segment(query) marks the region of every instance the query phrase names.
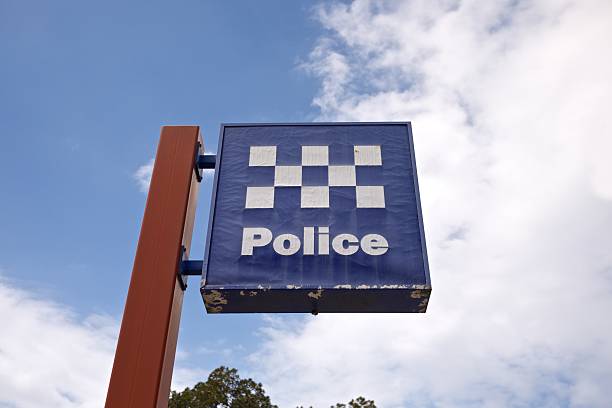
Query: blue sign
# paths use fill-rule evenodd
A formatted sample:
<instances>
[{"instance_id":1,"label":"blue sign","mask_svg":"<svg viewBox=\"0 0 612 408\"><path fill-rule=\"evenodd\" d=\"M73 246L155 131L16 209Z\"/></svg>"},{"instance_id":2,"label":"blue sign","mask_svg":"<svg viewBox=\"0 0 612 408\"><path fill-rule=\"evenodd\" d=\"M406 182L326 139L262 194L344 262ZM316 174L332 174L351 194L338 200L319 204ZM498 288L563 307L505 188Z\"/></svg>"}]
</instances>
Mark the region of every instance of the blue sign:
<instances>
[{"instance_id":1,"label":"blue sign","mask_svg":"<svg viewBox=\"0 0 612 408\"><path fill-rule=\"evenodd\" d=\"M305 124L226 124L221 127L201 290L208 313L268 312L425 312L431 290L410 123L309 123Z\"/></svg>"}]
</instances>

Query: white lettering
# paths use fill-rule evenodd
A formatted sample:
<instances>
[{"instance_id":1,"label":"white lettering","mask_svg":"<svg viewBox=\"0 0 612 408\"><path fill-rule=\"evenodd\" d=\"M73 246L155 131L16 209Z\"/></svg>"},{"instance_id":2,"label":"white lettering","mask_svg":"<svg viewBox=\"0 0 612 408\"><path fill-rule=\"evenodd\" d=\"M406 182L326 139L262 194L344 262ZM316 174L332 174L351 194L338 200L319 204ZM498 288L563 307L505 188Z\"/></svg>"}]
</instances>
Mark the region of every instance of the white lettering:
<instances>
[{"instance_id":1,"label":"white lettering","mask_svg":"<svg viewBox=\"0 0 612 408\"><path fill-rule=\"evenodd\" d=\"M314 255L315 251L314 238L314 227L304 227L304 241L303 254L306 255Z\"/></svg>"},{"instance_id":2,"label":"white lettering","mask_svg":"<svg viewBox=\"0 0 612 408\"><path fill-rule=\"evenodd\" d=\"M268 245L272 240L272 233L269 229L265 228L243 228L242 248L241 253L243 255L253 255L253 247L262 247Z\"/></svg>"},{"instance_id":3,"label":"white lettering","mask_svg":"<svg viewBox=\"0 0 612 408\"><path fill-rule=\"evenodd\" d=\"M350 234L338 234L332 241L332 247L336 253L347 256L352 255L358 251L360 245L350 245L360 242L354 235ZM343 243L347 242L346 247Z\"/></svg>"},{"instance_id":4,"label":"white lettering","mask_svg":"<svg viewBox=\"0 0 612 408\"><path fill-rule=\"evenodd\" d=\"M329 227L320 227L318 228L319 234L319 255L329 255Z\"/></svg>"},{"instance_id":5,"label":"white lettering","mask_svg":"<svg viewBox=\"0 0 612 408\"><path fill-rule=\"evenodd\" d=\"M382 236L378 234L366 234L361 240L361 248L366 254L370 255L377 256L385 254L388 250L388 243L386 239Z\"/></svg>"},{"instance_id":6,"label":"white lettering","mask_svg":"<svg viewBox=\"0 0 612 408\"><path fill-rule=\"evenodd\" d=\"M285 256L292 255L299 251L301 245L300 241L298 237L292 234L282 234L274 239L273 246L274 250L279 254ZM286 249L285 244L287 241L289 245Z\"/></svg>"},{"instance_id":7,"label":"white lettering","mask_svg":"<svg viewBox=\"0 0 612 408\"><path fill-rule=\"evenodd\" d=\"M303 227L303 241L298 236L287 233L279 235L273 240L273 234L268 228L260 227L245 227L243 230L241 255L252 256L256 247L265 247L273 241L272 247L277 254L285 256L295 255L303 246L303 255L330 255L330 244L329 227L319 227L315 235L315 227ZM340 233L333 238L331 246L334 252L340 255L349 256L356 253L361 249L366 255L377 256L383 255L389 251L389 244L385 237L379 234L367 234L359 240L355 235L348 233Z\"/></svg>"}]
</instances>

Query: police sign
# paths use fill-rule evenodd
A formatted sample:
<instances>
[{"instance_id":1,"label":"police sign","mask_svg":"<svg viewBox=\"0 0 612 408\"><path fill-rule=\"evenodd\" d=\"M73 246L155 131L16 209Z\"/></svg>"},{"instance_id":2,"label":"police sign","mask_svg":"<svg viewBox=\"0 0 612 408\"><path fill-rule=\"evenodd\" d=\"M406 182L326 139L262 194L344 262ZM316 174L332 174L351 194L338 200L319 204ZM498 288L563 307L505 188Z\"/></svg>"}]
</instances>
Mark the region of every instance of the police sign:
<instances>
[{"instance_id":1,"label":"police sign","mask_svg":"<svg viewBox=\"0 0 612 408\"><path fill-rule=\"evenodd\" d=\"M208 313L268 312L425 312L431 290L410 123L311 123L307 124L226 124L221 127L201 290Z\"/></svg>"}]
</instances>

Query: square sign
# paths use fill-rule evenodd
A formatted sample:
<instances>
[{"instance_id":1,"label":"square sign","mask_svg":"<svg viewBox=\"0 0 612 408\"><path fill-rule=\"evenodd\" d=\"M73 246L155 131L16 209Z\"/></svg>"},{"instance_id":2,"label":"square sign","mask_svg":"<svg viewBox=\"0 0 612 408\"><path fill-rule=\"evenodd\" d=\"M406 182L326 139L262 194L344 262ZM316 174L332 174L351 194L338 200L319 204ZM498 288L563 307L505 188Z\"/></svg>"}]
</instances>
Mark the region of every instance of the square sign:
<instances>
[{"instance_id":1,"label":"square sign","mask_svg":"<svg viewBox=\"0 0 612 408\"><path fill-rule=\"evenodd\" d=\"M224 124L221 128L201 290L208 313L272 312L425 312L431 290L410 123L311 123L307 124Z\"/></svg>"}]
</instances>

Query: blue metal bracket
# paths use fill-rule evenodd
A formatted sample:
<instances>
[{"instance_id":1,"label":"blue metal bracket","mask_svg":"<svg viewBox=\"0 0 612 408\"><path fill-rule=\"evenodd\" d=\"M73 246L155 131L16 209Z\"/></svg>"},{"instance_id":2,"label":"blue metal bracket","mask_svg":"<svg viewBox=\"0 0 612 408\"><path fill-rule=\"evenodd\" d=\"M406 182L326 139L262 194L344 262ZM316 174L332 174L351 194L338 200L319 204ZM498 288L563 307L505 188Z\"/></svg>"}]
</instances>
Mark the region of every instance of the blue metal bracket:
<instances>
[{"instance_id":1,"label":"blue metal bracket","mask_svg":"<svg viewBox=\"0 0 612 408\"><path fill-rule=\"evenodd\" d=\"M195 157L193 169L194 170L197 181L197 182L201 182L202 180L202 174L199 168L198 164L199 158L202 154L203 153L203 149L202 145L199 141L195 152Z\"/></svg>"},{"instance_id":2,"label":"blue metal bracket","mask_svg":"<svg viewBox=\"0 0 612 408\"><path fill-rule=\"evenodd\" d=\"M203 260L183 260L181 264L181 269L180 273L184 276L193 276L202 274L203 264Z\"/></svg>"},{"instance_id":3,"label":"blue metal bracket","mask_svg":"<svg viewBox=\"0 0 612 408\"><path fill-rule=\"evenodd\" d=\"M216 165L216 154L203 154L198 156L197 164L199 169L214 169Z\"/></svg>"},{"instance_id":4,"label":"blue metal bracket","mask_svg":"<svg viewBox=\"0 0 612 408\"><path fill-rule=\"evenodd\" d=\"M200 144L196 152L196 157L194 167L195 172L197 181L200 182L202 181L202 169L214 169L216 162L216 155L206 154L202 154L202 147Z\"/></svg>"},{"instance_id":5,"label":"blue metal bracket","mask_svg":"<svg viewBox=\"0 0 612 408\"><path fill-rule=\"evenodd\" d=\"M203 260L184 260L180 262L178 274L179 283L183 292L187 287L187 282L188 276L201 276L203 268Z\"/></svg>"},{"instance_id":6,"label":"blue metal bracket","mask_svg":"<svg viewBox=\"0 0 612 408\"><path fill-rule=\"evenodd\" d=\"M204 260L192 260L184 259L185 257L186 248L182 245L181 250L183 259L180 262L178 266L178 278L180 286L183 291L187 289L187 282L188 276L202 275Z\"/></svg>"}]
</instances>

